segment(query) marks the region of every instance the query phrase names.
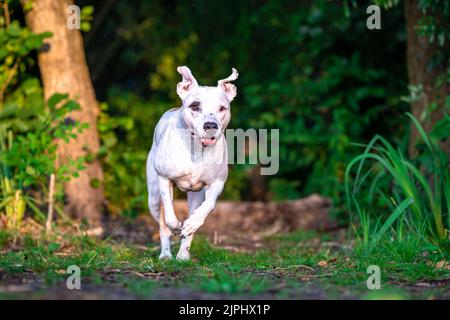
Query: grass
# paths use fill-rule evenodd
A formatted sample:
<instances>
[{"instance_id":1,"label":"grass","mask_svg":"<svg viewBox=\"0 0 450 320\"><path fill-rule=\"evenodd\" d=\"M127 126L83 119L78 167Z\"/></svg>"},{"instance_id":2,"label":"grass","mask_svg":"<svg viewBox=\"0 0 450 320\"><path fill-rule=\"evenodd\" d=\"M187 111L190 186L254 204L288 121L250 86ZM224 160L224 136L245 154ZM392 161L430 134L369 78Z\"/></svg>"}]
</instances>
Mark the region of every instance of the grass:
<instances>
[{"instance_id":1,"label":"grass","mask_svg":"<svg viewBox=\"0 0 450 320\"><path fill-rule=\"evenodd\" d=\"M71 265L78 265L82 272L82 289L95 290L103 288L107 291L124 290L127 297L150 298L172 297L191 298L231 297L238 298L260 297L265 298L338 298L349 297L364 298L395 297L403 298L416 297L426 298L443 295L439 287L431 288L419 296L408 291L408 286L420 282L438 281L450 278L450 271L445 268L435 268L439 261L450 261L449 253L436 247L426 247L414 237L400 246L394 242L380 242L376 250L369 253L363 246L353 247L350 241L338 238L336 234L320 234L312 232L298 232L292 234L267 238L267 248L253 253L240 253L213 246L203 237L196 237L192 247L193 261L158 261L156 248L150 244L146 249L118 243L108 240L97 240L86 237L65 236L63 241L55 242L55 239L34 240L24 235L14 249L8 249L10 241L3 240L0 256L0 285L33 276L44 280L38 296L55 287L63 287L67 276L64 271ZM367 268L371 263L381 267L383 288L375 294L366 288ZM0 231L0 239L12 239L4 231ZM11 297L11 293L0 291L0 297ZM341 242L337 247L329 245ZM65 289L62 294L70 294Z\"/></svg>"},{"instance_id":2,"label":"grass","mask_svg":"<svg viewBox=\"0 0 450 320\"><path fill-rule=\"evenodd\" d=\"M445 153L439 146L439 139L433 137L433 133L427 134L417 120L408 112L409 117L417 129L422 140L423 150L419 150L419 158L412 160L408 160L400 148L396 148L386 139L378 135L369 142L363 153L356 157L348 164L345 175L347 207L354 212L358 220L359 226L355 227L356 234L366 246L374 247L382 238L393 238L397 241L402 242L407 234L414 233L416 238L433 243L448 243L448 238L450 226L450 182L449 161ZM450 130L450 117L441 120ZM351 175L353 167L357 168L353 180ZM390 215L379 214L390 209ZM373 164L368 168L364 166L368 163Z\"/></svg>"},{"instance_id":3,"label":"grass","mask_svg":"<svg viewBox=\"0 0 450 320\"><path fill-rule=\"evenodd\" d=\"M450 252L449 230L450 226L450 182L449 161L444 151L440 148L439 139L447 137L450 127L450 118L447 116L438 123L437 127L448 127L437 134L433 129L428 135L417 120L408 112L409 117L419 132L421 142L418 146L418 156L410 161L402 150L393 146L387 139L377 135L366 145L363 153L356 157L348 164L345 175L347 206L353 213L353 231L357 238L354 256L365 265L376 264L383 272L385 282L406 285L413 283L422 283L428 279L448 279ZM446 131L446 136L441 134Z\"/></svg>"}]
</instances>

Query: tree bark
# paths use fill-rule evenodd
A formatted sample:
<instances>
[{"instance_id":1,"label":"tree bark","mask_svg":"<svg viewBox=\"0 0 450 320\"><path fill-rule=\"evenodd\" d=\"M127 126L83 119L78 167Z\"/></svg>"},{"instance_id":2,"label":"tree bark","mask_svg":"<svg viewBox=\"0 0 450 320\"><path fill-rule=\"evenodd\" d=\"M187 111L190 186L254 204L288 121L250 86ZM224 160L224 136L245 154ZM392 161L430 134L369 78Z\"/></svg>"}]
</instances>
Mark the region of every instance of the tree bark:
<instances>
[{"instance_id":1,"label":"tree bark","mask_svg":"<svg viewBox=\"0 0 450 320\"><path fill-rule=\"evenodd\" d=\"M420 100L412 102L411 109L413 115L420 120L421 115L432 102L436 102L439 106L425 120L421 122L425 130L429 132L436 121L442 119L444 115L445 96L449 93L449 87L446 81L439 89L435 87L436 78L445 71L445 66L443 65L430 68L430 62L432 58L439 49L444 50L443 48L439 48L436 42L430 43L428 37L420 36L416 29L419 22L423 15L419 7L419 0L406 0L404 4L407 32L407 61L409 80L410 85L417 85L421 84L423 87L423 95ZM419 135L414 125L412 126L410 138L409 151L411 155L415 154L415 146ZM450 141L448 140L441 145L450 157Z\"/></svg>"},{"instance_id":2,"label":"tree bark","mask_svg":"<svg viewBox=\"0 0 450 320\"><path fill-rule=\"evenodd\" d=\"M75 3L71 0L33 0L31 10L25 12L26 22L30 29L35 33L40 33L48 31L52 32L53 36L47 39L38 55L38 61L46 100L54 93L66 93L80 104L81 110L72 113L70 117L81 122L88 123L89 127L68 144L58 140L58 165L69 159L74 159L87 154L97 154L100 143L97 127L98 105L86 61L82 37L79 30L67 28L66 23L68 15L67 8ZM86 169L81 171L78 178L73 178L64 185L66 200L66 212L79 219L84 219L93 226L99 225L104 203L103 182L103 173L101 165L98 159L85 164ZM23 5L30 0L21 0Z\"/></svg>"}]
</instances>

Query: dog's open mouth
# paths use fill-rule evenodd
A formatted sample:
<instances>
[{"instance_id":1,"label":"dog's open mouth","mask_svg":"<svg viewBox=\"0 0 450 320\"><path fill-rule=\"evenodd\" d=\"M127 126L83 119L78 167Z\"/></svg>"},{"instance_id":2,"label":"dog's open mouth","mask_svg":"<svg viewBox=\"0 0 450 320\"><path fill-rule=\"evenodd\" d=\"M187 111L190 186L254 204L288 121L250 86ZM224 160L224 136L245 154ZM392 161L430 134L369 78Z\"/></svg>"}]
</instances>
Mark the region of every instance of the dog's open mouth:
<instances>
[{"instance_id":1,"label":"dog's open mouth","mask_svg":"<svg viewBox=\"0 0 450 320\"><path fill-rule=\"evenodd\" d=\"M207 146L215 144L216 140L216 138L214 137L205 137L201 139L203 147L207 147Z\"/></svg>"}]
</instances>

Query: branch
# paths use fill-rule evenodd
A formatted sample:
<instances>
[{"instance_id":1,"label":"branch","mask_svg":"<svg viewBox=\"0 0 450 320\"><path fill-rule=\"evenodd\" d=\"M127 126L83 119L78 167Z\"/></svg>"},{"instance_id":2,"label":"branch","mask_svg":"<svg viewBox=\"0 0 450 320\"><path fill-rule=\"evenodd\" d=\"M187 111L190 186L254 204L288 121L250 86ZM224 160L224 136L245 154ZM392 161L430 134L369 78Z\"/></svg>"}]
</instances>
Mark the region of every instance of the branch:
<instances>
[{"instance_id":1,"label":"branch","mask_svg":"<svg viewBox=\"0 0 450 320\"><path fill-rule=\"evenodd\" d=\"M45 226L46 231L47 235L51 230L51 226L53 218L53 208L54 200L55 180L55 175L53 172L50 177L49 194L48 203L48 207L47 218Z\"/></svg>"},{"instance_id":2,"label":"branch","mask_svg":"<svg viewBox=\"0 0 450 320\"><path fill-rule=\"evenodd\" d=\"M9 9L7 1L6 1L2 3L2 8L4 13L5 19L5 23L8 28L10 24L10 18Z\"/></svg>"},{"instance_id":3,"label":"branch","mask_svg":"<svg viewBox=\"0 0 450 320\"><path fill-rule=\"evenodd\" d=\"M6 78L4 83L1 85L0 90L0 110L4 109L3 108L4 94L8 86L13 79L15 75L18 68L20 62L20 58L18 59L17 59L13 66L9 71L7 78Z\"/></svg>"}]
</instances>

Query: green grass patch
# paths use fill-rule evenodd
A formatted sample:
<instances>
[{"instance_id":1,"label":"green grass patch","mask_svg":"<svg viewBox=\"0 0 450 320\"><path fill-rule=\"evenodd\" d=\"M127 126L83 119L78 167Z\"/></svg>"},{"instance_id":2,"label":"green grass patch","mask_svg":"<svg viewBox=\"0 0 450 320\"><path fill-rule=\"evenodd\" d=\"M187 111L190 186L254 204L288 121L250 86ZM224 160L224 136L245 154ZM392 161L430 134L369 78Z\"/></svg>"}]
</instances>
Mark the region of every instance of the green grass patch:
<instances>
[{"instance_id":1,"label":"green grass patch","mask_svg":"<svg viewBox=\"0 0 450 320\"><path fill-rule=\"evenodd\" d=\"M211 245L205 237L198 236L193 243L191 252L194 259L190 261L159 261L157 248L151 245L144 249L107 240L103 241L85 237L66 237L63 243L40 240L32 240L23 237L20 250L6 250L7 242L0 256L0 269L10 277L26 277L31 273L43 278L48 288L64 282L67 277L65 271L69 265L77 265L81 268L82 283L100 287L112 285L122 287L136 297L145 298L154 297L160 289L186 290L230 297L254 297L263 295L274 298L305 297L327 298L356 297L370 298L377 297L366 288L367 266L377 264L382 270L383 293L409 297L402 288L403 284L443 279L450 277L450 270L435 268L438 262L443 260L450 261L448 251L443 251L439 246L433 247L411 237L410 242L380 241L374 250L369 251L362 245L352 246L350 241L342 239L335 234L320 234L313 232L297 232L289 235L274 236L267 239L267 248L253 253L235 252ZM342 243L333 249L328 243Z\"/></svg>"}]
</instances>

